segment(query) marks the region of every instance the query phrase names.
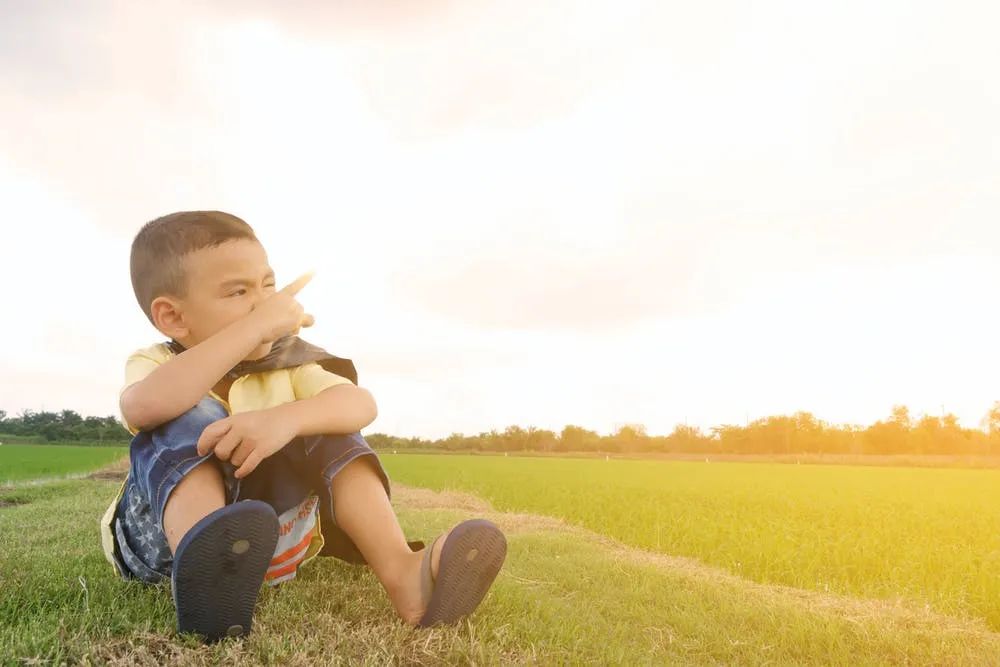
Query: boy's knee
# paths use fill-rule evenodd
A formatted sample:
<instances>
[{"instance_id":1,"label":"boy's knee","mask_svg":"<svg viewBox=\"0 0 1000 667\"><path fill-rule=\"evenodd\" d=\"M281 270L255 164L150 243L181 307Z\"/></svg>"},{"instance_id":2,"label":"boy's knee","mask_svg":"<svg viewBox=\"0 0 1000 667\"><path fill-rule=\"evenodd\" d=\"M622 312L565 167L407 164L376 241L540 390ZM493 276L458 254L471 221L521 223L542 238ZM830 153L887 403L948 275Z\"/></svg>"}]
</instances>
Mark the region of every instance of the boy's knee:
<instances>
[{"instance_id":1,"label":"boy's knee","mask_svg":"<svg viewBox=\"0 0 1000 667\"><path fill-rule=\"evenodd\" d=\"M336 451L346 451L359 447L368 447L360 432L353 433L319 434L301 437L297 439L306 455L313 455L321 450Z\"/></svg>"},{"instance_id":2,"label":"boy's knee","mask_svg":"<svg viewBox=\"0 0 1000 667\"><path fill-rule=\"evenodd\" d=\"M224 494L226 487L224 474L220 468L220 462L210 456L193 467L180 474L178 480L174 486L172 496L179 490L186 491L192 489L198 489L199 494L207 490L215 491L220 489Z\"/></svg>"},{"instance_id":3,"label":"boy's knee","mask_svg":"<svg viewBox=\"0 0 1000 667\"><path fill-rule=\"evenodd\" d=\"M229 416L229 415L222 403L213 398L206 396L200 400L197 404L179 417L184 419L185 422L202 429L214 422Z\"/></svg>"},{"instance_id":4,"label":"boy's knee","mask_svg":"<svg viewBox=\"0 0 1000 667\"><path fill-rule=\"evenodd\" d=\"M190 440L193 435L195 442L200 436L202 431L211 424L230 415L221 402L213 398L206 396L188 410L180 415L158 427L161 434L173 439L179 436L182 441Z\"/></svg>"},{"instance_id":5,"label":"boy's knee","mask_svg":"<svg viewBox=\"0 0 1000 667\"><path fill-rule=\"evenodd\" d=\"M214 457L210 454L200 455L197 451L197 444L205 428L212 423L228 416L225 407L215 399L204 399L186 412L150 431L146 436L133 442L130 450L131 474L152 504L161 510L170 489L175 486L194 469L202 464L214 466L216 462L206 461Z\"/></svg>"}]
</instances>

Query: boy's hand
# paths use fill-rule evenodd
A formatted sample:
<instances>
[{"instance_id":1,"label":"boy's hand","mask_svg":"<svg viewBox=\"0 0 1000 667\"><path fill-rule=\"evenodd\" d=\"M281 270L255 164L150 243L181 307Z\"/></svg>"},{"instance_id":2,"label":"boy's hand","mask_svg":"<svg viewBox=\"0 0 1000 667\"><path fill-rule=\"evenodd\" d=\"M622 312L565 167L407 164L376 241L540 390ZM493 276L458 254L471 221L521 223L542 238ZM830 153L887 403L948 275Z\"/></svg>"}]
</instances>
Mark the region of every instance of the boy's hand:
<instances>
[{"instance_id":1,"label":"boy's hand","mask_svg":"<svg viewBox=\"0 0 1000 667\"><path fill-rule=\"evenodd\" d=\"M246 317L259 333L261 344L274 341L289 333L297 333L300 327L311 326L315 321L311 315L305 314L303 308L294 297L314 276L311 271L304 274L288 285L262 301Z\"/></svg>"},{"instance_id":2,"label":"boy's hand","mask_svg":"<svg viewBox=\"0 0 1000 667\"><path fill-rule=\"evenodd\" d=\"M235 478L242 478L251 473L263 459L278 451L298 435L296 425L290 420L281 418L272 410L267 409L246 412L224 418L213 423L204 429L198 441L197 450L200 456L212 452L221 460L227 460L237 467Z\"/></svg>"}]
</instances>

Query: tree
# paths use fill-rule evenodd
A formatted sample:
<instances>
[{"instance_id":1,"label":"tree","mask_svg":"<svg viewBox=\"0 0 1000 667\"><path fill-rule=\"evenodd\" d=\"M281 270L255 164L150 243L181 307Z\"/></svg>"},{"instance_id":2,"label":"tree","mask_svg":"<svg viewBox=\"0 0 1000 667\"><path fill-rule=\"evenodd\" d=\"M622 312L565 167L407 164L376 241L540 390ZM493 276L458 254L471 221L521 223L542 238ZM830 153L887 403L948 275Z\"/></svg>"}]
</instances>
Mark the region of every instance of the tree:
<instances>
[{"instance_id":1,"label":"tree","mask_svg":"<svg viewBox=\"0 0 1000 667\"><path fill-rule=\"evenodd\" d=\"M64 426L71 427L80 424L83 420L79 414L72 410L62 410L58 419Z\"/></svg>"},{"instance_id":2,"label":"tree","mask_svg":"<svg viewBox=\"0 0 1000 667\"><path fill-rule=\"evenodd\" d=\"M467 438L462 433L452 432L448 437L439 443L442 446L449 451L453 451L467 448Z\"/></svg>"},{"instance_id":3,"label":"tree","mask_svg":"<svg viewBox=\"0 0 1000 667\"><path fill-rule=\"evenodd\" d=\"M532 451L554 451L557 437L553 431L529 427L526 433L526 448Z\"/></svg>"},{"instance_id":4,"label":"tree","mask_svg":"<svg viewBox=\"0 0 1000 667\"><path fill-rule=\"evenodd\" d=\"M521 427L514 425L509 425L503 432L501 442L504 451L522 451L527 449L527 432Z\"/></svg>"},{"instance_id":5,"label":"tree","mask_svg":"<svg viewBox=\"0 0 1000 667\"><path fill-rule=\"evenodd\" d=\"M600 441L600 437L596 432L572 425L568 425L563 428L556 446L559 451L596 451Z\"/></svg>"},{"instance_id":6,"label":"tree","mask_svg":"<svg viewBox=\"0 0 1000 667\"><path fill-rule=\"evenodd\" d=\"M809 412L799 411L793 417L793 431L794 437L793 450L798 453L811 453L822 452L828 449L828 435L830 431L824 423Z\"/></svg>"},{"instance_id":7,"label":"tree","mask_svg":"<svg viewBox=\"0 0 1000 667\"><path fill-rule=\"evenodd\" d=\"M886 422L878 421L864 431L864 453L873 454L895 454L908 453L913 451L911 440L912 422L908 408L902 405L893 406L891 418Z\"/></svg>"},{"instance_id":8,"label":"tree","mask_svg":"<svg viewBox=\"0 0 1000 667\"><path fill-rule=\"evenodd\" d=\"M47 423L41 427L40 432L47 441L54 441L63 439L63 436L65 432L62 427L55 423Z\"/></svg>"},{"instance_id":9,"label":"tree","mask_svg":"<svg viewBox=\"0 0 1000 667\"><path fill-rule=\"evenodd\" d=\"M909 430L912 426L912 420L907 406L903 405L894 405L892 409L892 416L890 421Z\"/></svg>"},{"instance_id":10,"label":"tree","mask_svg":"<svg viewBox=\"0 0 1000 667\"><path fill-rule=\"evenodd\" d=\"M664 449L668 451L681 452L705 452L711 450L712 440L710 437L703 435L698 427L690 426L683 424L677 424L673 432L667 437Z\"/></svg>"},{"instance_id":11,"label":"tree","mask_svg":"<svg viewBox=\"0 0 1000 667\"><path fill-rule=\"evenodd\" d=\"M987 440L990 453L996 454L1000 454L1000 401L996 401L981 421L981 425L987 433Z\"/></svg>"},{"instance_id":12,"label":"tree","mask_svg":"<svg viewBox=\"0 0 1000 667\"><path fill-rule=\"evenodd\" d=\"M940 420L936 417L925 414L917 423L912 432L912 448L916 450L916 453L925 454L938 454L945 453L941 450L942 438L942 426Z\"/></svg>"},{"instance_id":13,"label":"tree","mask_svg":"<svg viewBox=\"0 0 1000 667\"><path fill-rule=\"evenodd\" d=\"M617 442L619 451L630 452L648 451L649 445L649 438L646 432L645 426L641 424L624 424L619 429L611 438Z\"/></svg>"},{"instance_id":14,"label":"tree","mask_svg":"<svg viewBox=\"0 0 1000 667\"><path fill-rule=\"evenodd\" d=\"M748 429L735 425L722 425L712 427L713 440L717 441L716 451L720 452L737 453L749 453L749 442Z\"/></svg>"}]
</instances>

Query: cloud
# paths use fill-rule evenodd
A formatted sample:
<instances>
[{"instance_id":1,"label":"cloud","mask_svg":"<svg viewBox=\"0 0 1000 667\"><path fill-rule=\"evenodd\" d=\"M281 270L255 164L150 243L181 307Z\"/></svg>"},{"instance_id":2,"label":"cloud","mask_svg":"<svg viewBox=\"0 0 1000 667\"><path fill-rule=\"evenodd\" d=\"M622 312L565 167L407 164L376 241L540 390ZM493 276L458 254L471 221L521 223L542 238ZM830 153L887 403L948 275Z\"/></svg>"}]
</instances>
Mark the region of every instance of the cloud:
<instances>
[{"instance_id":1,"label":"cloud","mask_svg":"<svg viewBox=\"0 0 1000 667\"><path fill-rule=\"evenodd\" d=\"M399 300L421 306L438 314L483 328L569 329L579 332L632 327L641 320L688 312L699 309L698 294L705 286L696 272L696 258L681 248L636 248L632 246L607 247L603 253L575 254L556 238L551 244L509 249L506 254L472 254L447 262L429 260L393 275Z\"/></svg>"},{"instance_id":2,"label":"cloud","mask_svg":"<svg viewBox=\"0 0 1000 667\"><path fill-rule=\"evenodd\" d=\"M334 5L307 5L260 3L228 3L216 11L227 20L268 20L294 38L327 44L351 58L352 74L366 96L370 107L396 136L406 140L427 140L472 126L516 128L559 117L598 89L600 83L619 74L635 54L637 45L653 37L644 33L637 39L636 28L651 3L578 3L565 0L544 3L475 1L464 2L392 3L347 2Z\"/></svg>"},{"instance_id":3,"label":"cloud","mask_svg":"<svg viewBox=\"0 0 1000 667\"><path fill-rule=\"evenodd\" d=\"M3 266L7 284L19 284L45 266L36 293L12 295L10 305L34 317L24 329L6 334L2 373L26 384L10 401L38 404L45 387L31 387L30 371L116 377L127 352L158 339L133 303L125 271L128 240L143 221L175 209L220 207L241 214L259 230L281 281L308 267L321 270L303 301L317 314L315 342L357 360L361 375L376 385L382 415L405 432L473 430L480 424L573 422L609 429L614 421L641 421L660 432L685 416L708 424L794 407L845 419L884 413L903 391L924 407L950 392L968 408L989 391L963 346L988 345L989 317L939 313L907 290L922 290L938 305L959 291L965 311L990 302L995 273L960 274L955 267L989 264L1000 250L998 117L1000 82L994 75L996 7L973 2L936 6L898 2L849 4L708 2L680 7L667 3L473 2L379 3L73 4L5 3L0 31L0 123L16 130L0 134L0 200L19 263ZM103 301L65 300L63 275L84 276ZM957 371L943 352L924 375L908 368L937 345L964 350ZM823 349L821 370L837 382L809 386L807 360ZM922 327L905 320L909 308L938 324ZM973 322L976 338L940 322ZM872 369L861 390L855 366ZM103 316L115 323L109 332L95 325ZM74 345L100 350L81 358Z\"/></svg>"},{"instance_id":4,"label":"cloud","mask_svg":"<svg viewBox=\"0 0 1000 667\"><path fill-rule=\"evenodd\" d=\"M105 228L128 233L155 216L176 209L179 202L208 203L219 186L220 153L215 131L224 121L217 108L202 102L206 96L193 74L199 54L190 50L198 23L166 6L101 3L57 10L45 5L16 3L23 7L0 28L0 63L0 95L4 100L0 121L18 130L0 135L0 152L22 169L44 177L51 189L77 203Z\"/></svg>"}]
</instances>

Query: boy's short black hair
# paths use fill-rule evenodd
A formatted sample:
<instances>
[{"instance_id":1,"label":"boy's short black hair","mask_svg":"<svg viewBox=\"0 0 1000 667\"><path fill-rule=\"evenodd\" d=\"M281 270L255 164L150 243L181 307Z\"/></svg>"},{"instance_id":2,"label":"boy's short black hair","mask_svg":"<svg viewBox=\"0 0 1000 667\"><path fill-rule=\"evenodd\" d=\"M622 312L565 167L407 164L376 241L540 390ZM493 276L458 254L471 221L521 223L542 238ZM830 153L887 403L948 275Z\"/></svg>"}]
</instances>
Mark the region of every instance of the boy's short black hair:
<instances>
[{"instance_id":1,"label":"boy's short black hair","mask_svg":"<svg viewBox=\"0 0 1000 667\"><path fill-rule=\"evenodd\" d=\"M247 239L259 242L253 230L246 222L234 215L219 211L182 211L163 216L146 223L137 234L131 246L130 265L131 280L137 301L152 324L150 304L158 296L169 295L184 299L187 291L187 281L182 261L185 255L203 248L217 246L227 241L237 239Z\"/></svg>"}]
</instances>

